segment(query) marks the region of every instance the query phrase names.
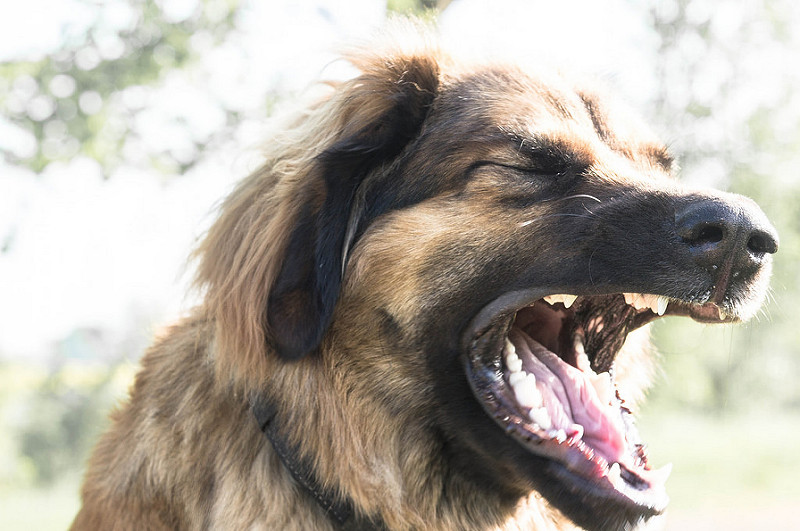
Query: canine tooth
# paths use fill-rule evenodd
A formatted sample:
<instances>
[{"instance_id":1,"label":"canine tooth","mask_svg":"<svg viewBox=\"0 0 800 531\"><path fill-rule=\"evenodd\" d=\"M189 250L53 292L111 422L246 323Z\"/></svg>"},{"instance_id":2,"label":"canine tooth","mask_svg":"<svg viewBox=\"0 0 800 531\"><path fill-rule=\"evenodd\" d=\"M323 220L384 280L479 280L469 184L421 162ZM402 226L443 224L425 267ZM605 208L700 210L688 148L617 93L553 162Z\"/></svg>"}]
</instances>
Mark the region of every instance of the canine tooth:
<instances>
[{"instance_id":1,"label":"canine tooth","mask_svg":"<svg viewBox=\"0 0 800 531\"><path fill-rule=\"evenodd\" d=\"M529 418L540 427L544 430L550 430L552 426L551 420L546 408L542 407L538 408L532 408L529 413Z\"/></svg>"},{"instance_id":2,"label":"canine tooth","mask_svg":"<svg viewBox=\"0 0 800 531\"><path fill-rule=\"evenodd\" d=\"M563 303L565 307L566 308L570 308L573 304L577 298L577 296L575 295L563 295Z\"/></svg>"},{"instance_id":3,"label":"canine tooth","mask_svg":"<svg viewBox=\"0 0 800 531\"><path fill-rule=\"evenodd\" d=\"M615 462L611 466L608 471L607 475L610 481L615 487L619 487L623 481L621 477L621 471L619 463Z\"/></svg>"},{"instance_id":4,"label":"canine tooth","mask_svg":"<svg viewBox=\"0 0 800 531\"><path fill-rule=\"evenodd\" d=\"M668 305L668 298L663 296L659 296L661 297L658 297L657 306L657 312L656 312L659 316L663 316L667 309Z\"/></svg>"}]
</instances>

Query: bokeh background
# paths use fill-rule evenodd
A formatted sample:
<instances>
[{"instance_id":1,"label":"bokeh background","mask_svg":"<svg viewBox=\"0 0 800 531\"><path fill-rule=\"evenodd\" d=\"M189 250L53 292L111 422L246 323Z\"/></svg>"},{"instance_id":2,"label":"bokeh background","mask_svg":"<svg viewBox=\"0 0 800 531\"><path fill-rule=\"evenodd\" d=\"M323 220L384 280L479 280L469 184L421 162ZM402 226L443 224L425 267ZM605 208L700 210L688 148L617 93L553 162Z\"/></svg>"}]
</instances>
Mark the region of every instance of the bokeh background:
<instances>
[{"instance_id":1,"label":"bokeh background","mask_svg":"<svg viewBox=\"0 0 800 531\"><path fill-rule=\"evenodd\" d=\"M196 239L213 218L213 207L235 181L253 169L271 116L303 95L316 77L343 77L349 72L331 53L339 43L366 38L394 13L412 13L435 22L444 40L479 55L510 55L596 76L621 94L667 140L680 161L684 180L750 195L759 202L781 232L770 303L751 324L714 328L678 319L663 319L652 330L663 364L639 423L656 465L674 461L668 529L794 529L800 496L800 329L796 322L800 215L800 3L790 0L493 0L28 0L4 4L0 16L0 489L0 529L66 529L79 504L78 490L83 463L113 404L125 396L139 357L153 335L197 300L186 291L192 268L185 260Z\"/></svg>"}]
</instances>

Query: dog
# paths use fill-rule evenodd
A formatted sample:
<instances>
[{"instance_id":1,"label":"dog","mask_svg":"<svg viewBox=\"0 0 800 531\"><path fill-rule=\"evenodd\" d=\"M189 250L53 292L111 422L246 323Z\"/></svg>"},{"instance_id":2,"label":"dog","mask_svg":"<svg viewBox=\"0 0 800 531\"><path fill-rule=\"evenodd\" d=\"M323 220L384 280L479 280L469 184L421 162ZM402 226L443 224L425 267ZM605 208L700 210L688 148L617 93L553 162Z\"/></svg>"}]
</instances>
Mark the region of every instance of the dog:
<instances>
[{"instance_id":1,"label":"dog","mask_svg":"<svg viewBox=\"0 0 800 531\"><path fill-rule=\"evenodd\" d=\"M656 521L666 508L665 471L651 468L633 414L654 369L645 326L662 315L678 315L713 324L750 318L763 302L779 236L759 207L743 196L688 187L674 179L675 163L665 146L614 99L586 83L509 64L461 61L428 43L417 47L386 46L348 55L359 74L330 86L326 95L292 118L266 146L263 165L244 180L220 206L219 217L196 249L197 282L205 298L190 315L163 333L144 356L128 402L112 414L112 424L91 456L73 529L295 529L480 530L487 529L629 529Z\"/></svg>"}]
</instances>

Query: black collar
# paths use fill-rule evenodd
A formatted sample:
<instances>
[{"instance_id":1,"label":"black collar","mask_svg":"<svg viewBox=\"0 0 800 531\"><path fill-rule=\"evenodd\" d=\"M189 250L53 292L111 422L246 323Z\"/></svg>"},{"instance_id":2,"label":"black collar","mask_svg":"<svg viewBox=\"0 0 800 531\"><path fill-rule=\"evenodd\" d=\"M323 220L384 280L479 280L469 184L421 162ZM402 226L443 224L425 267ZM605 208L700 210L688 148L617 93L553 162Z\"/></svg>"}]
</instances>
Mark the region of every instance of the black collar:
<instances>
[{"instance_id":1,"label":"black collar","mask_svg":"<svg viewBox=\"0 0 800 531\"><path fill-rule=\"evenodd\" d=\"M381 519L375 520L366 518L359 515L355 512L352 501L348 498L343 499L334 492L321 486L316 478L312 467L306 459L301 458L296 447L280 436L277 426L276 411L275 405L261 395L252 394L250 401L251 410L261 430L272 445L274 450L284 465L298 484L302 486L325 511L328 516L338 527L342 531L378 531L387 529Z\"/></svg>"}]
</instances>

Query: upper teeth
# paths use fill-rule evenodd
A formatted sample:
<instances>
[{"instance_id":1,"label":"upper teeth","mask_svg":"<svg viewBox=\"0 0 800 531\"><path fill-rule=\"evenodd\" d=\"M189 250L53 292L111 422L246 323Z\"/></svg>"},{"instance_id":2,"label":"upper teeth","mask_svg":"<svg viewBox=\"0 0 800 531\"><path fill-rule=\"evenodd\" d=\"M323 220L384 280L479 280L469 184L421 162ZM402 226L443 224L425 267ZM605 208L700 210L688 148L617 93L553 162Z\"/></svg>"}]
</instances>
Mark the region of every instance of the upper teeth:
<instances>
[{"instance_id":1,"label":"upper teeth","mask_svg":"<svg viewBox=\"0 0 800 531\"><path fill-rule=\"evenodd\" d=\"M661 316L666 312L669 300L663 296L659 296L657 299L657 306L656 313Z\"/></svg>"},{"instance_id":2,"label":"upper teeth","mask_svg":"<svg viewBox=\"0 0 800 531\"><path fill-rule=\"evenodd\" d=\"M668 297L651 294L623 293L626 303L638 310L645 309L649 309L658 315L663 316L667 309L669 301ZM562 303L566 308L570 308L578 297L576 295L564 294L555 294L544 297L545 301L550 304Z\"/></svg>"},{"instance_id":3,"label":"upper teeth","mask_svg":"<svg viewBox=\"0 0 800 531\"><path fill-rule=\"evenodd\" d=\"M557 294L555 295L551 295L544 297L545 301L552 305L560 302L564 304L565 308L570 308L577 298L577 295L561 294Z\"/></svg>"},{"instance_id":4,"label":"upper teeth","mask_svg":"<svg viewBox=\"0 0 800 531\"><path fill-rule=\"evenodd\" d=\"M660 316L665 314L669 301L667 297L650 294L624 293L625 302L638 310L643 309L649 309Z\"/></svg>"}]
</instances>

